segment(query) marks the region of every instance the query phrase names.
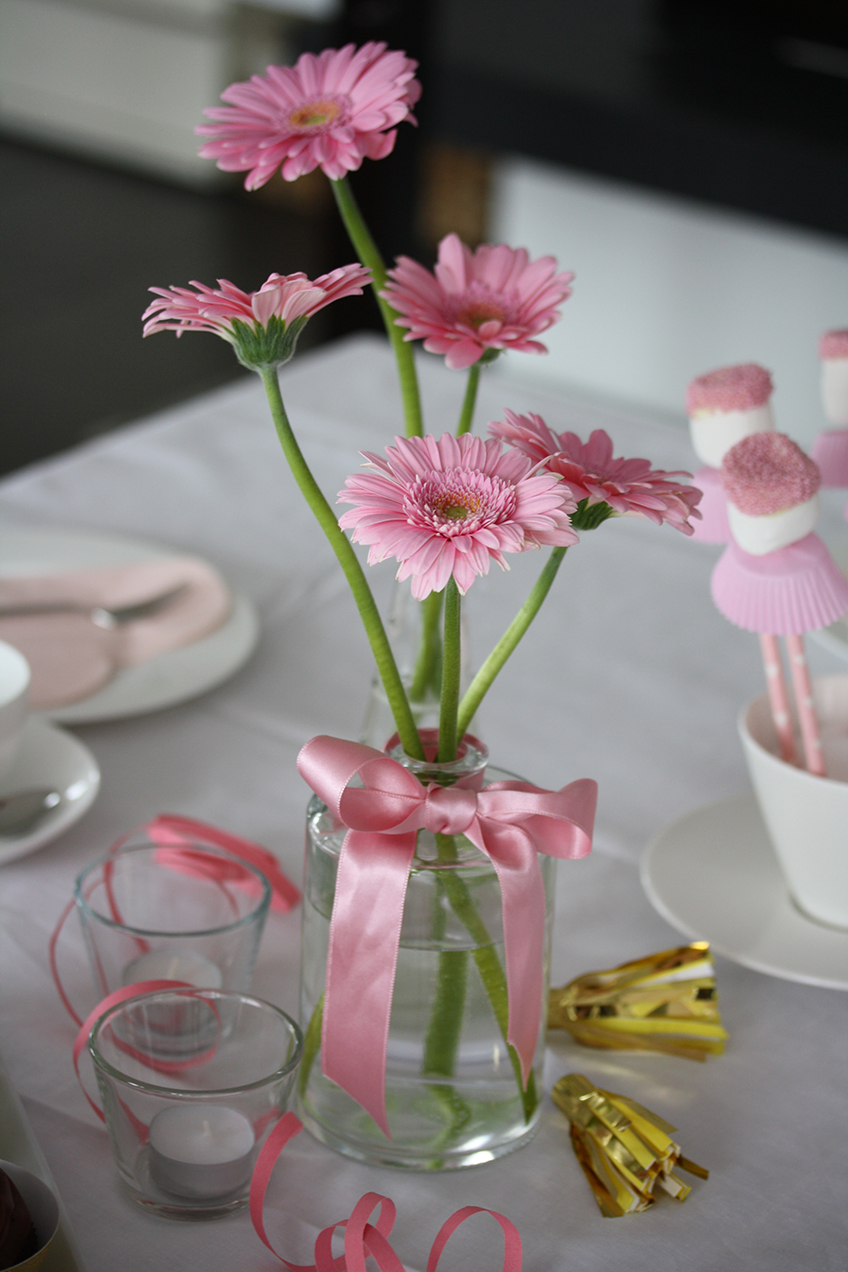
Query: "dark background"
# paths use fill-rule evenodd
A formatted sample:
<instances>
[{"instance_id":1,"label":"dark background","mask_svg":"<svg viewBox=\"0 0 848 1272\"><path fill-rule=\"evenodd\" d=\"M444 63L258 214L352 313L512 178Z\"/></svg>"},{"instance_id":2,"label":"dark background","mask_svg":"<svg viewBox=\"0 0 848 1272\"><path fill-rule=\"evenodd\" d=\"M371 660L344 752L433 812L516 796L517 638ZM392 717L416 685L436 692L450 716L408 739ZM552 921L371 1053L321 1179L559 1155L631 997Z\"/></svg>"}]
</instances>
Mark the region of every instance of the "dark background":
<instances>
[{"instance_id":1,"label":"dark background","mask_svg":"<svg viewBox=\"0 0 848 1272\"><path fill-rule=\"evenodd\" d=\"M518 154L848 238L848 4L819 0L488 0L349 0L333 25L300 23L286 35L297 51L381 38L419 58L424 94L417 110L418 130L402 124L394 155L353 175L352 184L387 259L403 251L429 263L440 235L455 227L472 245L485 237L487 178L498 155ZM353 259L320 173L287 189L278 178L249 196L236 178L228 189L206 194L5 138L0 140L4 370L0 473L11 470L244 373L225 342L203 335L178 340L166 334L141 342L139 320L151 286L229 278L247 290L257 289L272 270L318 275ZM341 302L309 322L301 349L380 321L371 297Z\"/></svg>"}]
</instances>

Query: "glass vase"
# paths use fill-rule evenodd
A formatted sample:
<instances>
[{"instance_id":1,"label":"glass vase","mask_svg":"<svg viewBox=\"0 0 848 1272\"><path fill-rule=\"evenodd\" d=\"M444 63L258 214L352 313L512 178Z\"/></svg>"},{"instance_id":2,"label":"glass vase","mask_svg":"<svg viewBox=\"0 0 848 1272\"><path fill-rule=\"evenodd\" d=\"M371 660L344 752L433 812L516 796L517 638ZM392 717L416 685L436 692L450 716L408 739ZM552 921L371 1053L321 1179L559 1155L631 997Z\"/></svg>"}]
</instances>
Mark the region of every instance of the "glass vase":
<instances>
[{"instance_id":1,"label":"glass vase","mask_svg":"<svg viewBox=\"0 0 848 1272\"><path fill-rule=\"evenodd\" d=\"M518 1057L506 1041L508 1010L500 887L492 862L463 835L445 836L419 831L404 907L389 1029L386 1069L386 1108L391 1140L348 1094L322 1074L320 1044L322 1001L326 973L329 932L339 857L346 830L316 795L308 805L302 939L300 1013L306 1041L298 1086L298 1116L317 1139L347 1156L376 1165L415 1169L442 1170L481 1164L521 1147L532 1138L539 1118L544 1037L544 1010L532 1071L523 1088ZM413 761L397 747L388 752L426 783L446 785L481 774L481 785L515 776L487 765L486 747L467 737L454 764ZM542 1007L547 1003L555 860L540 854L546 904Z\"/></svg>"}]
</instances>

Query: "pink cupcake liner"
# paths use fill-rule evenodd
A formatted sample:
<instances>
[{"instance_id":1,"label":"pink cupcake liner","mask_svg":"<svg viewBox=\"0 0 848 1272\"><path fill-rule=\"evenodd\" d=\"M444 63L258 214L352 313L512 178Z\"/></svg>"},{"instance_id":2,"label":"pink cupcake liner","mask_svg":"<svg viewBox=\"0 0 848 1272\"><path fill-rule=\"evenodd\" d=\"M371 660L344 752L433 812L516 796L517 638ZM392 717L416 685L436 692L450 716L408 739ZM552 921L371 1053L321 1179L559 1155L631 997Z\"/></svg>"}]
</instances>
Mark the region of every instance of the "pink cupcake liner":
<instances>
[{"instance_id":1,"label":"pink cupcake liner","mask_svg":"<svg viewBox=\"0 0 848 1272\"><path fill-rule=\"evenodd\" d=\"M813 532L801 540L763 556L753 556L745 552L731 539L716 565L711 578L711 593L717 608L733 624L746 630L777 635L799 635L828 626L848 612L848 585L821 539Z\"/></svg>"},{"instance_id":2,"label":"pink cupcake liner","mask_svg":"<svg viewBox=\"0 0 848 1272\"><path fill-rule=\"evenodd\" d=\"M698 508L702 515L702 520L691 522L695 530L691 537L695 541L713 544L726 544L731 537L728 523L726 495L723 488L719 469L703 466L693 475L692 484L703 491L703 496Z\"/></svg>"},{"instance_id":3,"label":"pink cupcake liner","mask_svg":"<svg viewBox=\"0 0 848 1272\"><path fill-rule=\"evenodd\" d=\"M823 487L842 488L848 487L848 428L822 432L817 438L812 451L812 457L821 471Z\"/></svg>"}]
</instances>

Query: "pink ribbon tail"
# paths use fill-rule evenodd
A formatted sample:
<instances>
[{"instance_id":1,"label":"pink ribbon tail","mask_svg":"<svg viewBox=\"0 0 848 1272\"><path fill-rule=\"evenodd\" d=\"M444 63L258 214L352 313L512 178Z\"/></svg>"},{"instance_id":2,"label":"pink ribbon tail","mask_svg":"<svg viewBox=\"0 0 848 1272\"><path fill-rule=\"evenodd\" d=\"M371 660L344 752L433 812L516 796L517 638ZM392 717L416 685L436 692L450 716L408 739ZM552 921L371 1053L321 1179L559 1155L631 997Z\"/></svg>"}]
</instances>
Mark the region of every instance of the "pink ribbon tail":
<instances>
[{"instance_id":1,"label":"pink ribbon tail","mask_svg":"<svg viewBox=\"0 0 848 1272\"><path fill-rule=\"evenodd\" d=\"M407 883L416 843L415 833L399 836L372 836L350 831L345 839L340 857L330 931L322 1030L322 1070L329 1079L337 1083L372 1116L387 1137L391 1139L385 1111L385 1070L392 996ZM391 840L387 852L382 839Z\"/></svg>"}]
</instances>

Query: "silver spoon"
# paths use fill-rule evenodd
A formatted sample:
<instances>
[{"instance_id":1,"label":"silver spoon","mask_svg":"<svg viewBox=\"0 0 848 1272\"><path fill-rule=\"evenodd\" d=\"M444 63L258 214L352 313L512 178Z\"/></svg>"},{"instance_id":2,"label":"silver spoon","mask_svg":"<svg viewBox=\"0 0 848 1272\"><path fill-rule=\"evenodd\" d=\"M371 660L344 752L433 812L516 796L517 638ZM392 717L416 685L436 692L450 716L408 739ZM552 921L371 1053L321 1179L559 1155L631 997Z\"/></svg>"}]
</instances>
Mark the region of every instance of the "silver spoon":
<instances>
[{"instance_id":1,"label":"silver spoon","mask_svg":"<svg viewBox=\"0 0 848 1272\"><path fill-rule=\"evenodd\" d=\"M20 791L0 798L0 836L7 837L19 836L31 832L44 814L59 806L62 797L59 791L45 787Z\"/></svg>"},{"instance_id":2,"label":"silver spoon","mask_svg":"<svg viewBox=\"0 0 848 1272\"><path fill-rule=\"evenodd\" d=\"M91 622L102 628L110 629L123 624L152 616L171 604L186 591L188 584L182 583L157 596L132 605L111 608L87 605L71 602L36 602L6 607L0 606L0 618L59 613L81 613L88 616Z\"/></svg>"}]
</instances>

